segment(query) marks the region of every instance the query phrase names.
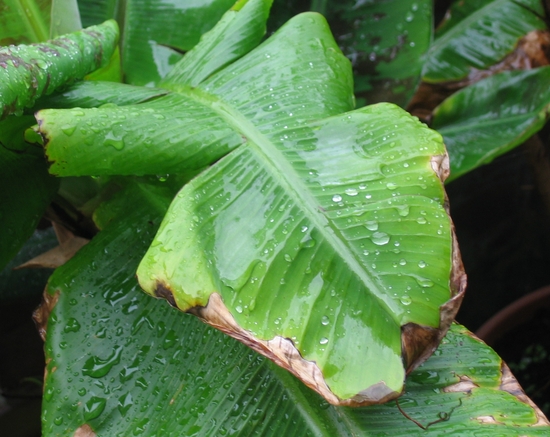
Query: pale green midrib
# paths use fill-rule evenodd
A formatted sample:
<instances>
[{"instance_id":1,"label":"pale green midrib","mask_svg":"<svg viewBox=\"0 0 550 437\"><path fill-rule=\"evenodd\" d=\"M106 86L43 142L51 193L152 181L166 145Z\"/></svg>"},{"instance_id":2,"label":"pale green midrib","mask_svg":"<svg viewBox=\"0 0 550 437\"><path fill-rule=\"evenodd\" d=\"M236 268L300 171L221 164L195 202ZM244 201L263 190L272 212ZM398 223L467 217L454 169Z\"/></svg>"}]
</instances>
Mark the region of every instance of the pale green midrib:
<instances>
[{"instance_id":1,"label":"pale green midrib","mask_svg":"<svg viewBox=\"0 0 550 437\"><path fill-rule=\"evenodd\" d=\"M306 216L310 219L313 225L330 245L341 259L345 262L353 273L357 275L369 291L392 318L396 325L400 326L399 318L395 315L402 311L395 302L378 290L384 288L373 281L365 272L362 265L358 261L355 255L336 235L339 231L333 228L329 220L318 211L318 203L296 173L295 169L290 165L279 150L251 123L239 112L214 95L205 92L198 88L191 89L186 87L175 90L192 98L199 103L208 107L218 114L233 128L244 135L249 140L248 144L265 157L264 161L273 174L280 176L277 180L289 195L295 201L297 206L302 206ZM301 195L297 187L301 187Z\"/></svg>"}]
</instances>

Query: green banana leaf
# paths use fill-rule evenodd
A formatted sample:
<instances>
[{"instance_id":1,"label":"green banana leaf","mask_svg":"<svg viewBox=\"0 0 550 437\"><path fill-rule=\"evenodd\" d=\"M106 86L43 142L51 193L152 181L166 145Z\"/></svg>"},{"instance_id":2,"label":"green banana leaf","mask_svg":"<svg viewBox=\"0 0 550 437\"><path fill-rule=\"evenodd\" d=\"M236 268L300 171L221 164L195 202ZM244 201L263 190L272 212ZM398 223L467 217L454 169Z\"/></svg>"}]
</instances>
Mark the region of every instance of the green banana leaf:
<instances>
[{"instance_id":1,"label":"green banana leaf","mask_svg":"<svg viewBox=\"0 0 550 437\"><path fill-rule=\"evenodd\" d=\"M532 70L503 72L480 81L455 93L433 111L432 127L443 136L450 158L451 174L450 181L479 166L490 162L498 156L521 144L544 126L548 118L548 109L550 105L550 67L542 67Z\"/></svg>"},{"instance_id":2,"label":"green banana leaf","mask_svg":"<svg viewBox=\"0 0 550 437\"><path fill-rule=\"evenodd\" d=\"M0 123L0 239L0 270L4 267L18 252L25 242L33 233L39 220L47 206L50 202L58 186L58 182L48 174L47 166L42 157L29 152L8 148L5 139L10 139L12 133L14 132L22 137L24 131L28 126L24 120L9 120L11 129L7 129L4 123Z\"/></svg>"},{"instance_id":3,"label":"green banana leaf","mask_svg":"<svg viewBox=\"0 0 550 437\"><path fill-rule=\"evenodd\" d=\"M529 32L546 28L544 9L541 0L495 0L478 2L474 1L460 2L460 13L454 18L451 9L450 19L447 26L443 25L441 34L436 34L436 39L429 51L423 70L423 81L431 83L436 83L466 79L468 75L476 70L485 70L499 62L514 50L519 40Z\"/></svg>"},{"instance_id":4,"label":"green banana leaf","mask_svg":"<svg viewBox=\"0 0 550 437\"><path fill-rule=\"evenodd\" d=\"M388 1L365 2L347 1L342 2L330 1L326 6L326 14L331 28L335 32L336 38L345 55L351 60L354 69L355 93L361 105L385 101L395 103L403 107L408 103L418 85L425 55L430 45L432 37L432 2L428 0L392 0Z\"/></svg>"},{"instance_id":5,"label":"green banana leaf","mask_svg":"<svg viewBox=\"0 0 550 437\"><path fill-rule=\"evenodd\" d=\"M41 42L47 40L50 36L50 28L51 8L52 0L31 0L27 1L15 0L0 0L0 41L0 46L19 44L28 44Z\"/></svg>"},{"instance_id":6,"label":"green banana leaf","mask_svg":"<svg viewBox=\"0 0 550 437\"><path fill-rule=\"evenodd\" d=\"M350 65L339 51L322 16L314 13L296 16L263 44L219 71L228 62L211 49L218 42L240 48L236 56L258 40L258 32L238 32L246 21L265 22L265 8L271 3L252 0L237 11L230 11L161 83L173 93L142 104L72 111L46 110L37 114L52 172L59 175L148 174L180 172L218 162L182 189L138 273L145 291L166 297L182 310L192 312L279 362L334 403L359 404L383 402L400 394L405 375L431 352L447 329L462 297L464 278L459 263L452 264L456 254L441 181L446 175L445 151L440 137L391 104L380 105L323 119L353 108ZM358 335L345 336L350 329Z\"/></svg>"},{"instance_id":7,"label":"green banana leaf","mask_svg":"<svg viewBox=\"0 0 550 437\"><path fill-rule=\"evenodd\" d=\"M175 63L181 59L183 53L189 50L199 42L201 35L212 28L226 11L233 6L236 0L214 0L189 2L185 0L143 0L127 2L119 2L112 0L79 0L78 2L83 24L87 26L100 23L109 18L115 18L121 26L122 32L121 47L124 82L136 85L156 85L168 73Z\"/></svg>"},{"instance_id":8,"label":"green banana leaf","mask_svg":"<svg viewBox=\"0 0 550 437\"><path fill-rule=\"evenodd\" d=\"M35 100L42 95L51 93L61 86L81 78L100 67L106 65L114 51L118 36L118 27L114 21L108 21L101 25L63 36L48 42L32 45L23 45L0 48L0 119L4 118L13 113L18 114L22 112L24 108L32 106Z\"/></svg>"},{"instance_id":9,"label":"green banana leaf","mask_svg":"<svg viewBox=\"0 0 550 437\"><path fill-rule=\"evenodd\" d=\"M98 215L110 223L68 263L58 269L51 278L39 316L46 334L46 373L42 416L44 437L79 435L104 437L137 435L170 437L199 435L204 436L412 436L470 435L535 436L549 435L548 421L531 406L498 356L461 326L453 325L432 357L409 375L406 390L398 403L359 408L333 407L289 374L234 340L140 291L134 276L137 264L150 243L172 196L172 191L159 185L127 183L125 189L98 210ZM411 418L428 428L423 431ZM119 209L121 205L133 205L130 209Z\"/></svg>"}]
</instances>

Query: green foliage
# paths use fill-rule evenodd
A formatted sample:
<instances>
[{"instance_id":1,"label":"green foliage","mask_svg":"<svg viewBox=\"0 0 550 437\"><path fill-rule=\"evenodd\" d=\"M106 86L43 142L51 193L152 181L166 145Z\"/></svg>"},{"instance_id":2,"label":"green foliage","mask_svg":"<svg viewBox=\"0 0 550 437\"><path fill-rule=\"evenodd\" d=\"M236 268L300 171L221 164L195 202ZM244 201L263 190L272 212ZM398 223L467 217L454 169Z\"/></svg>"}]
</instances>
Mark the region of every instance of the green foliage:
<instances>
[{"instance_id":1,"label":"green foliage","mask_svg":"<svg viewBox=\"0 0 550 437\"><path fill-rule=\"evenodd\" d=\"M354 110L353 90L370 104L384 98L406 106L419 82L467 87L444 100L433 112L432 123L448 147L455 178L514 147L541 128L547 117L548 68L491 74L509 67L505 60L528 33L545 29L542 4L538 0L456 2L432 43L430 2L312 2L329 16L338 46L322 16L299 14L262 42L271 0L218 1L195 4L142 0L133 2L78 2L85 26L116 17L123 30L120 44L125 84L87 81L71 84L111 60L110 69L86 78L118 77L116 24L111 22L40 45L3 48L7 65L0 64L2 114L40 111L34 117L9 115L0 125L0 167L3 191L0 200L0 240L9 242L0 249L0 266L7 263L30 235L59 186L35 144L43 143L52 173L64 179L55 202L83 213L101 230L85 248L52 275L47 291L47 367L43 412L44 435L225 435L440 435L444 433L518 435L543 435L549 431L535 409L517 397L517 388L497 355L459 326L453 326L433 356L421 365L445 334L458 306L464 283L442 187L448 169L441 137L392 104L380 104ZM45 17L49 6L36 3L21 23L8 26L2 42L37 42L65 26L79 28L76 10L55 5L65 20L50 24ZM353 409L329 404L292 375L231 338L141 292L134 276L139 264L139 280L143 289L195 314L287 368L333 403L381 403L403 392L399 402ZM76 43L66 58L50 59L40 54ZM285 355L269 340L283 339L300 353ZM224 304L213 307L213 296ZM424 431L412 419L429 427Z\"/></svg>"}]
</instances>

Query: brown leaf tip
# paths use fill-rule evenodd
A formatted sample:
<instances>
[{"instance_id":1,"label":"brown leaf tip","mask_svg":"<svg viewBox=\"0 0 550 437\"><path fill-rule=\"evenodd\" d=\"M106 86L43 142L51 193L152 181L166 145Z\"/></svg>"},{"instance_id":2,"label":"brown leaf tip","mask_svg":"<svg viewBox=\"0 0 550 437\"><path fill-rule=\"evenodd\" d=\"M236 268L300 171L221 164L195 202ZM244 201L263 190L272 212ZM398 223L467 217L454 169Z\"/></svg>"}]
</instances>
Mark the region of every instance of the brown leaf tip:
<instances>
[{"instance_id":1,"label":"brown leaf tip","mask_svg":"<svg viewBox=\"0 0 550 437\"><path fill-rule=\"evenodd\" d=\"M168 286L161 282L157 282L156 287L154 291L154 294L156 297L165 299L171 306L176 307L177 307L177 305L172 291Z\"/></svg>"}]
</instances>

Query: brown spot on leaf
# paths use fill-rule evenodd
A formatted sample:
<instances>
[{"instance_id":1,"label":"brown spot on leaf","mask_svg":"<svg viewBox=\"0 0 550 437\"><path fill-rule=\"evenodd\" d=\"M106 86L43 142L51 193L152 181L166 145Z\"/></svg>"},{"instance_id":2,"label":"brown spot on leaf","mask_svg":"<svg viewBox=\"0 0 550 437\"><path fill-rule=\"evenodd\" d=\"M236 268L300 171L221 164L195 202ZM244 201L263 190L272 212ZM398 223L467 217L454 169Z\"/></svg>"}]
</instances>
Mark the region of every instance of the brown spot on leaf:
<instances>
[{"instance_id":1,"label":"brown spot on leaf","mask_svg":"<svg viewBox=\"0 0 550 437\"><path fill-rule=\"evenodd\" d=\"M443 390L443 392L448 393L460 392L464 393L469 394L473 388L480 387L472 381L468 376L459 376L459 382L446 387Z\"/></svg>"},{"instance_id":2,"label":"brown spot on leaf","mask_svg":"<svg viewBox=\"0 0 550 437\"><path fill-rule=\"evenodd\" d=\"M164 284L160 282L157 282L156 289L155 287L154 293L156 297L163 298L168 301L169 304L174 307L177 307L177 305L172 291L169 287Z\"/></svg>"},{"instance_id":3,"label":"brown spot on leaf","mask_svg":"<svg viewBox=\"0 0 550 437\"><path fill-rule=\"evenodd\" d=\"M73 437L96 437L97 434L96 434L88 424L84 424L77 429L73 435Z\"/></svg>"},{"instance_id":4,"label":"brown spot on leaf","mask_svg":"<svg viewBox=\"0 0 550 437\"><path fill-rule=\"evenodd\" d=\"M41 337L44 342L46 338L47 328L47 323L49 316L51 312L55 306L59 298L60 294L59 290L52 295L45 290L43 294L43 298L42 302L38 308L33 312L33 319Z\"/></svg>"}]
</instances>

